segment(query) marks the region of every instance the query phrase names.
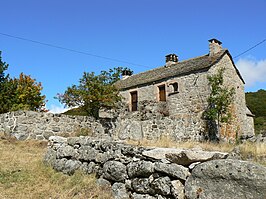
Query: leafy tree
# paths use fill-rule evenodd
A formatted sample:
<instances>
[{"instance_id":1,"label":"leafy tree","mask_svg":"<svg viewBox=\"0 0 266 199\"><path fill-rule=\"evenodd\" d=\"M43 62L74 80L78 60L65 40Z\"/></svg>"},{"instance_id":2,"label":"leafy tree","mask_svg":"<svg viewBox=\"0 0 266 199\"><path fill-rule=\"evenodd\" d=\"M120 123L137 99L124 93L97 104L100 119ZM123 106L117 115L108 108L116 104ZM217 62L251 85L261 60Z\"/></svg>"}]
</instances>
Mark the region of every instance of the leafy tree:
<instances>
[{"instance_id":1,"label":"leafy tree","mask_svg":"<svg viewBox=\"0 0 266 199\"><path fill-rule=\"evenodd\" d=\"M23 109L23 110L42 111L44 110L45 102L45 95L41 95L41 91L43 88L41 82L37 83L35 79L33 79L29 76L22 73L21 73L19 77L20 78L15 78L11 80L13 87L15 87L14 96L15 94L15 100L12 106L11 110L13 111Z\"/></svg>"},{"instance_id":2,"label":"leafy tree","mask_svg":"<svg viewBox=\"0 0 266 199\"><path fill-rule=\"evenodd\" d=\"M12 80L8 78L4 83L1 83L0 88L1 92L0 93L0 113L4 113L8 112L12 110L12 107L16 100L15 97L16 85L13 84Z\"/></svg>"},{"instance_id":3,"label":"leafy tree","mask_svg":"<svg viewBox=\"0 0 266 199\"><path fill-rule=\"evenodd\" d=\"M2 61L1 52L0 50L0 87L1 85L1 84L5 82L7 80L8 76L9 75L5 75L4 71L8 69L8 64L6 64L6 63Z\"/></svg>"},{"instance_id":4,"label":"leafy tree","mask_svg":"<svg viewBox=\"0 0 266 199\"><path fill-rule=\"evenodd\" d=\"M42 87L41 83L37 83L35 79L33 79L29 76L25 75L21 73L19 78L15 78L11 79L8 74L3 73L8 69L8 64L2 61L1 52L0 53L0 113L4 113L9 111L13 111L21 109L26 110L40 111L44 110L45 100L45 96L41 94Z\"/></svg>"},{"instance_id":5,"label":"leafy tree","mask_svg":"<svg viewBox=\"0 0 266 199\"><path fill-rule=\"evenodd\" d=\"M224 81L223 76L225 68L220 68L217 73L207 77L210 85L211 91L210 95L208 99L208 107L206 111L205 111L203 115L206 120L207 120L207 124L209 131L209 135L212 140L220 140L220 123L229 123L231 118L231 114L229 110L229 107L233 100L233 97L235 92L234 88L229 89L229 88L223 85Z\"/></svg>"},{"instance_id":6,"label":"leafy tree","mask_svg":"<svg viewBox=\"0 0 266 199\"><path fill-rule=\"evenodd\" d=\"M0 50L0 113L8 112L8 111L12 105L11 105L12 103L13 89L11 88L12 86L9 81L9 75L6 75L5 72L8 68L8 64L2 61L1 52Z\"/></svg>"},{"instance_id":7,"label":"leafy tree","mask_svg":"<svg viewBox=\"0 0 266 199\"><path fill-rule=\"evenodd\" d=\"M83 77L79 80L79 85L73 85L70 87L68 87L64 94L57 94L57 99L62 103L69 107L77 107L78 105L80 111L86 112L87 114L96 118L99 118L99 112L100 108L114 108L117 102L121 100L118 91L114 85L115 82L119 80L121 75L122 71L127 68L118 67L118 68L111 69L108 71L102 71L98 76L93 72L89 73L84 71Z\"/></svg>"}]
</instances>

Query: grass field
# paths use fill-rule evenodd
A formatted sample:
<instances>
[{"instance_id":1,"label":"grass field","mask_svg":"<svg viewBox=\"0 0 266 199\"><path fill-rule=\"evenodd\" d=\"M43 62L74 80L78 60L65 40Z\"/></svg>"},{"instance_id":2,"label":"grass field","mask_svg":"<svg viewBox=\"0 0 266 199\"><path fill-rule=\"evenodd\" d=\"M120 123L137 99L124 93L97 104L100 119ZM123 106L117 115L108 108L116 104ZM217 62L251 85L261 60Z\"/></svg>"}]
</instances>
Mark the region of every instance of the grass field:
<instances>
[{"instance_id":1,"label":"grass field","mask_svg":"<svg viewBox=\"0 0 266 199\"><path fill-rule=\"evenodd\" d=\"M107 188L101 188L97 186L95 176L83 174L80 170L71 176L56 172L50 167L43 164L42 160L47 147L47 142L41 141L17 141L14 139L5 137L0 135L0 199L37 199L41 198L46 199L92 199L96 198L103 199L111 199L111 190ZM206 143L197 143L193 142L179 143L173 142L167 139L163 139L156 142L152 141L144 140L141 142L128 142L131 144L146 146L168 147L187 148L199 147L206 150L213 150L230 152L234 149L235 145L223 143L222 144ZM251 160L266 166L266 144L261 144L247 143L245 144L237 145L242 157L245 159Z\"/></svg>"},{"instance_id":2,"label":"grass field","mask_svg":"<svg viewBox=\"0 0 266 199\"><path fill-rule=\"evenodd\" d=\"M96 184L96 178L92 175L86 175L80 171L71 176L68 176L58 172L56 172L51 168L43 164L42 160L47 146L47 142L31 141L20 142L13 139L7 139L3 137L0 137L0 199L37 199L41 198L46 199L66 199L70 198L77 199L91 199L95 198L104 199L112 199L110 190L98 187Z\"/></svg>"}]
</instances>

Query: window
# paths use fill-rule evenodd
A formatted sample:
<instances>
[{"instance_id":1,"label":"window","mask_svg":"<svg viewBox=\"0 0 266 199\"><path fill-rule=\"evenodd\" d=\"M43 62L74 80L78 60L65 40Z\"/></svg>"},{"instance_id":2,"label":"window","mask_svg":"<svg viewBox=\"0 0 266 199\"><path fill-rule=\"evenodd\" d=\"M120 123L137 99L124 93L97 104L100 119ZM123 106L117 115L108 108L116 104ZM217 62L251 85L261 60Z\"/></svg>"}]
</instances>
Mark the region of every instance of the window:
<instances>
[{"instance_id":1,"label":"window","mask_svg":"<svg viewBox=\"0 0 266 199\"><path fill-rule=\"evenodd\" d=\"M179 93L179 89L178 84L179 83L175 82L170 84L172 88L171 89L171 93L168 94L168 96L173 95Z\"/></svg>"},{"instance_id":2,"label":"window","mask_svg":"<svg viewBox=\"0 0 266 199\"><path fill-rule=\"evenodd\" d=\"M158 87L159 89L159 101L166 101L166 92L165 85L162 85Z\"/></svg>"},{"instance_id":3,"label":"window","mask_svg":"<svg viewBox=\"0 0 266 199\"><path fill-rule=\"evenodd\" d=\"M131 111L137 111L138 105L138 98L137 91L132 92L130 93L131 95Z\"/></svg>"},{"instance_id":4,"label":"window","mask_svg":"<svg viewBox=\"0 0 266 199\"><path fill-rule=\"evenodd\" d=\"M178 92L178 83L176 82L170 85L174 86L173 87L173 92Z\"/></svg>"}]
</instances>

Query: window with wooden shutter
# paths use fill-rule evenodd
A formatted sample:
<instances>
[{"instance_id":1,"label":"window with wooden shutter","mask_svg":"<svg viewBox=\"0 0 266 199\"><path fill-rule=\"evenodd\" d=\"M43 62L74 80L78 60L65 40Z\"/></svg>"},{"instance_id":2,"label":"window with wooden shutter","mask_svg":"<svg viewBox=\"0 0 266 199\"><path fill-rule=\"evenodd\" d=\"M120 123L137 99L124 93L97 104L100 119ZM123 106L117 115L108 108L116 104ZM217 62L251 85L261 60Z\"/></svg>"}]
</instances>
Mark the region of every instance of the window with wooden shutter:
<instances>
[{"instance_id":1,"label":"window with wooden shutter","mask_svg":"<svg viewBox=\"0 0 266 199\"><path fill-rule=\"evenodd\" d=\"M138 105L138 98L137 91L129 93L131 94L131 111L137 111Z\"/></svg>"},{"instance_id":2,"label":"window with wooden shutter","mask_svg":"<svg viewBox=\"0 0 266 199\"><path fill-rule=\"evenodd\" d=\"M166 92L165 85L162 85L158 87L159 89L159 101L166 101Z\"/></svg>"}]
</instances>

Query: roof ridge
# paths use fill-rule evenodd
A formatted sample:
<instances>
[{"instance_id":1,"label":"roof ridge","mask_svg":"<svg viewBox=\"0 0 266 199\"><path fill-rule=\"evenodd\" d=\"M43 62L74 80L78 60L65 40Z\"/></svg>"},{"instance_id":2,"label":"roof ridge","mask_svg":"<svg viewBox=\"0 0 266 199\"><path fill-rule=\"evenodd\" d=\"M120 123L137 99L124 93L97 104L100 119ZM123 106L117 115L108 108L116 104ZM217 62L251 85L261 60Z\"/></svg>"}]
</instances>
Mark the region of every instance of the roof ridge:
<instances>
[{"instance_id":1,"label":"roof ridge","mask_svg":"<svg viewBox=\"0 0 266 199\"><path fill-rule=\"evenodd\" d=\"M209 68L210 67L218 60L229 50L225 49L224 49L219 52L211 56L208 54L203 55L181 61L168 67L163 66L157 67L153 69L141 72L133 75L123 80L119 80L114 84L120 89L124 89L153 82L158 81L164 79L168 77L178 76L189 72L197 71Z\"/></svg>"},{"instance_id":2,"label":"roof ridge","mask_svg":"<svg viewBox=\"0 0 266 199\"><path fill-rule=\"evenodd\" d=\"M192 58L191 58L177 62L177 63L172 65L169 67L167 68L171 68L171 66L174 66L180 64L178 63L183 63L187 61L190 61L194 59L198 59L209 55L210 54L206 54L204 55L199 56ZM163 66L159 66L155 68L149 70L143 71L139 73L131 75L130 77L137 76L135 75L140 75L144 73L150 72L161 68L166 68L164 64Z\"/></svg>"}]
</instances>

